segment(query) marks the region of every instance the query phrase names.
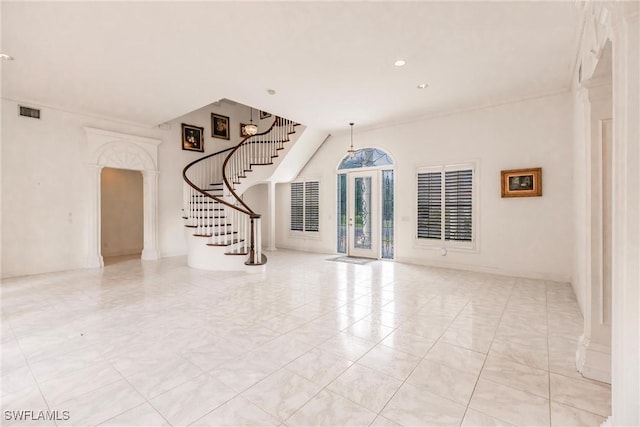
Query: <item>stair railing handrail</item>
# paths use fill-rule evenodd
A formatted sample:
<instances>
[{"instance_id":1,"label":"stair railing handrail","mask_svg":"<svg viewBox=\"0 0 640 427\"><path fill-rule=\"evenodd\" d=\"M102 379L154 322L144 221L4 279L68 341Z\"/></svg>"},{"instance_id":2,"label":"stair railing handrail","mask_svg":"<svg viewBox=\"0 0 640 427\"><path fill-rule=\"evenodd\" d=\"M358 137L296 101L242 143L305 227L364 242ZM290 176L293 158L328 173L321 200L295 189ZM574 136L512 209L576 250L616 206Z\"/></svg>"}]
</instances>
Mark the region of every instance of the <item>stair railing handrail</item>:
<instances>
[{"instance_id":1,"label":"stair railing handrail","mask_svg":"<svg viewBox=\"0 0 640 427\"><path fill-rule=\"evenodd\" d=\"M238 196L230 185L225 173L225 167L230 157L249 139L254 136L260 136L269 133L280 121L280 117L277 116L269 129L264 132L244 138L238 145L216 152L195 160L187 165L183 170L183 178L186 183L195 190L206 197L217 201L233 209L250 216L258 215L245 204L243 200ZM194 165L214 156L224 153L230 151L231 152L226 158L222 166L222 175L224 183L230 191L233 196L237 200L243 205L245 209L231 203L219 197L211 195L194 184L187 176L187 171Z\"/></svg>"},{"instance_id":2,"label":"stair railing handrail","mask_svg":"<svg viewBox=\"0 0 640 427\"><path fill-rule=\"evenodd\" d=\"M276 125L280 123L281 119L279 116L276 116L273 123L266 131L245 137L232 151L225 159L222 166L222 176L224 184L229 191L231 195L246 208L249 213L245 212L253 218L258 218L261 216L255 213L237 194L232 186L229 181L226 174L226 167L230 159L236 151L248 141L249 139L254 138L268 134ZM255 141L250 141L251 144Z\"/></svg>"},{"instance_id":3,"label":"stair railing handrail","mask_svg":"<svg viewBox=\"0 0 640 427\"><path fill-rule=\"evenodd\" d=\"M187 176L187 170L194 165L202 161L217 155L233 150L234 147L230 147L228 148L211 154L198 159L188 164L183 170L183 178L186 183L191 187L198 192L203 195L227 206L234 209L249 215L252 214L216 196L209 194L194 184Z\"/></svg>"},{"instance_id":4,"label":"stair railing handrail","mask_svg":"<svg viewBox=\"0 0 640 427\"><path fill-rule=\"evenodd\" d=\"M249 259L244 263L248 265L261 265L265 263L266 259L261 250L261 215L252 210L235 191L234 186L239 178L245 178L244 174L251 170L252 160L247 163L249 147L258 144L264 143L281 145L288 140L288 135L294 132L288 126L297 126L297 124L276 116L272 124L266 131L245 137L237 145L200 158L188 164L183 170L183 178L186 184L206 199L212 200L221 204L235 212L234 216L245 215L244 220L238 223L238 230L232 233L244 233L244 247L249 253ZM194 166L199 163L206 168L211 162L202 162L222 154L226 154L221 166L217 166L217 177L222 177L222 194L217 196L208 193L206 179L211 177L207 175L201 183L202 174ZM205 228L215 226L215 224L209 224L197 219L196 227ZM219 244L219 237L228 233L218 233L212 230L210 236L216 236ZM285 126L284 128L274 131L275 126ZM189 203L193 203L194 197L192 194L189 198ZM222 160L222 156L214 160L218 162ZM284 148L275 146L275 151ZM206 231L199 235L208 236ZM229 177L226 169L230 166ZM241 147L248 148L239 152ZM229 161L233 158L233 163L229 165ZM268 135L273 134L273 140ZM193 173L189 172L193 166ZM262 153L270 152L266 150ZM212 218L216 218L215 213ZM282 137L281 141L278 136Z\"/></svg>"}]
</instances>

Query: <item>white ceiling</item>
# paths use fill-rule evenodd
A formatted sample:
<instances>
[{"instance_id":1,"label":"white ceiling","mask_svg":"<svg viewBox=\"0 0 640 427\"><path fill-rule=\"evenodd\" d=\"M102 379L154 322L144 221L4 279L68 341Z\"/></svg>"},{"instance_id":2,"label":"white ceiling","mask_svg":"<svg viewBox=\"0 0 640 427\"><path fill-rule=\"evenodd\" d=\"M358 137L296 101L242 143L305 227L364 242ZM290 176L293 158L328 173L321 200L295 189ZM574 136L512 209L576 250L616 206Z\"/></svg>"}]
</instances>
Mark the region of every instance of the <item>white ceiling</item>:
<instances>
[{"instance_id":1,"label":"white ceiling","mask_svg":"<svg viewBox=\"0 0 640 427\"><path fill-rule=\"evenodd\" d=\"M362 127L555 92L568 88L577 45L579 11L572 2L141 2L2 2L2 51L16 57L15 61L2 61L3 97L120 119L152 126L173 119L224 97L285 116L316 128L331 131L347 128L350 120ZM407 65L399 69L392 64L397 58L406 59ZM425 81L430 87L421 91L415 87ZM265 89L276 89L277 95L268 95Z\"/></svg>"}]
</instances>

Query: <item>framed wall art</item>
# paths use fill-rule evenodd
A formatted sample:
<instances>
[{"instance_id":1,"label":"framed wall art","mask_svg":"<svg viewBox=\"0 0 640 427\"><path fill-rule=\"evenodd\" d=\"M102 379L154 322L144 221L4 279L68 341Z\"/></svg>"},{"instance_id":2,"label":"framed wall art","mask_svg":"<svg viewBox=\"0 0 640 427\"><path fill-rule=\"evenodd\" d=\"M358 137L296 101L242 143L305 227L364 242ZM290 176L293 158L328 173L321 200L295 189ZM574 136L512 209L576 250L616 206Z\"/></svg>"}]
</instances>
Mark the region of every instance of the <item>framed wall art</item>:
<instances>
[{"instance_id":1,"label":"framed wall art","mask_svg":"<svg viewBox=\"0 0 640 427\"><path fill-rule=\"evenodd\" d=\"M204 152L204 128L182 123L182 149L192 151Z\"/></svg>"},{"instance_id":2,"label":"framed wall art","mask_svg":"<svg viewBox=\"0 0 640 427\"><path fill-rule=\"evenodd\" d=\"M230 138L229 121L230 123L229 117L213 113L211 113L211 123L212 137L229 140Z\"/></svg>"},{"instance_id":3,"label":"framed wall art","mask_svg":"<svg viewBox=\"0 0 640 427\"><path fill-rule=\"evenodd\" d=\"M505 170L501 171L501 195L503 198L508 197L533 197L542 196L542 168L531 168L529 169Z\"/></svg>"}]
</instances>

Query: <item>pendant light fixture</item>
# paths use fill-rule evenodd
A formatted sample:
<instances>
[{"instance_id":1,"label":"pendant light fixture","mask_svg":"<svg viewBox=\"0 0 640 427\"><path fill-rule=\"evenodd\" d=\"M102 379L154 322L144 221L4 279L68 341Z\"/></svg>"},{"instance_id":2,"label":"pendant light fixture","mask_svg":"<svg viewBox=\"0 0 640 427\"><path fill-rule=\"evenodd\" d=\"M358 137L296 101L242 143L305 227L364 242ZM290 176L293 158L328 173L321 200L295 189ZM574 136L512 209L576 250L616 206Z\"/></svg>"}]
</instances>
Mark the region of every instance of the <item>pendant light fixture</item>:
<instances>
[{"instance_id":1,"label":"pendant light fixture","mask_svg":"<svg viewBox=\"0 0 640 427\"><path fill-rule=\"evenodd\" d=\"M244 131L247 135L252 136L256 134L258 130L258 129L257 125L253 124L252 118L253 116L253 109L254 108L250 107L250 116L251 114L250 120L250 124L245 125L244 127Z\"/></svg>"},{"instance_id":2,"label":"pendant light fixture","mask_svg":"<svg viewBox=\"0 0 640 427\"><path fill-rule=\"evenodd\" d=\"M351 144L348 150L348 154L350 158L353 158L355 156L356 152L356 151L353 144L353 127L354 123L350 123L351 133Z\"/></svg>"}]
</instances>

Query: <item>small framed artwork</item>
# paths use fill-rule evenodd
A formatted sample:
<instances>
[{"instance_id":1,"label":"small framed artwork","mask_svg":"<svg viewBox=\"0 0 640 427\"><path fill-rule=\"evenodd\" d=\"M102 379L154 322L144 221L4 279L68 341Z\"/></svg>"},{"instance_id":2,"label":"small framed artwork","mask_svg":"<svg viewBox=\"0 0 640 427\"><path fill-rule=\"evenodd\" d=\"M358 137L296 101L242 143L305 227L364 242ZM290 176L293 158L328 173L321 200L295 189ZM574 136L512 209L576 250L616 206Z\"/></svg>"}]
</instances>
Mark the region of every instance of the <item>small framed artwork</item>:
<instances>
[{"instance_id":1,"label":"small framed artwork","mask_svg":"<svg viewBox=\"0 0 640 427\"><path fill-rule=\"evenodd\" d=\"M503 198L508 197L531 197L542 196L542 168L532 168L530 169L507 170L501 171L501 195Z\"/></svg>"},{"instance_id":2,"label":"small framed artwork","mask_svg":"<svg viewBox=\"0 0 640 427\"><path fill-rule=\"evenodd\" d=\"M203 138L204 128L182 123L182 149L192 151L204 152L204 140Z\"/></svg>"},{"instance_id":3,"label":"small framed artwork","mask_svg":"<svg viewBox=\"0 0 640 427\"><path fill-rule=\"evenodd\" d=\"M260 110L260 119L265 119L271 117L271 114L265 111Z\"/></svg>"},{"instance_id":4,"label":"small framed artwork","mask_svg":"<svg viewBox=\"0 0 640 427\"><path fill-rule=\"evenodd\" d=\"M212 137L230 140L229 121L229 117L212 113L211 114L211 121Z\"/></svg>"},{"instance_id":5,"label":"small framed artwork","mask_svg":"<svg viewBox=\"0 0 640 427\"><path fill-rule=\"evenodd\" d=\"M245 127L249 125L248 124L242 123L240 125L240 137L244 138L250 136L248 132L247 134Z\"/></svg>"}]
</instances>

